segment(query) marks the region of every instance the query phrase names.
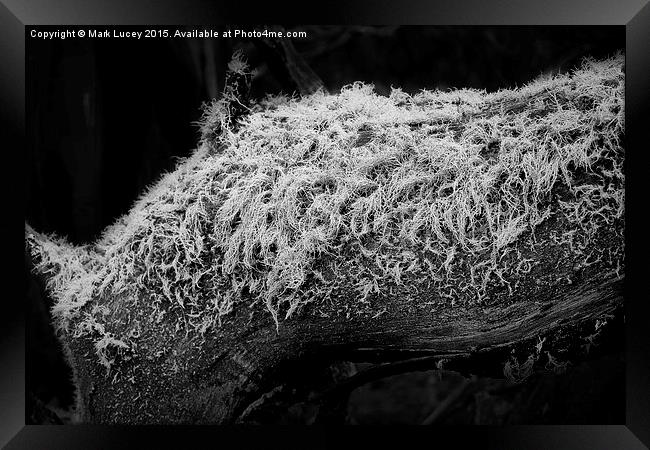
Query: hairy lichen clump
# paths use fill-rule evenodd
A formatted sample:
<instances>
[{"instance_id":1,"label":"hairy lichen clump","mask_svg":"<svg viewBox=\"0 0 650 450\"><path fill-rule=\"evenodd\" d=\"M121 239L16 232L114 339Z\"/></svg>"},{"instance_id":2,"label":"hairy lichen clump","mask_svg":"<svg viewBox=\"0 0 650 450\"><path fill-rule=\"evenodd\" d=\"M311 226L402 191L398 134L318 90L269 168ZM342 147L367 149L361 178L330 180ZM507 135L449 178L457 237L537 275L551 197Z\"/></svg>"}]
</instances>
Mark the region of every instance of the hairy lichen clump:
<instances>
[{"instance_id":1,"label":"hairy lichen clump","mask_svg":"<svg viewBox=\"0 0 650 450\"><path fill-rule=\"evenodd\" d=\"M601 61L588 60L572 74L541 78L519 89L487 93L479 90L425 91L411 96L395 88L387 98L374 93L372 86L356 82L335 95L319 93L300 99L279 97L264 99L236 124L219 115L228 109L208 108L203 124L220 124L218 139L206 131L199 149L141 196L130 212L107 229L90 253L70 253L57 262L60 271L51 284L57 301L55 311L63 326L90 301L111 311L120 309L119 298L139 299L164 311L176 309L184 319L181 328L202 334L219 323L239 304L263 303L277 324L307 303L325 300L342 276L339 268L346 264L345 283L355 286L358 302L366 303L386 289L403 284L406 275L417 273L428 279L441 301L475 303L483 301L491 285L508 283L509 276L529 272L535 260L522 258L508 260L507 255L520 251L512 244L555 215L567 222L566 233L554 237L559 242L571 242L577 251L587 251L597 229L623 219L623 202L623 56ZM77 325L78 332L92 320L101 322L103 315L85 310L86 320ZM109 336L100 345L122 345ZM561 187L566 194L561 202L555 193Z\"/></svg>"}]
</instances>

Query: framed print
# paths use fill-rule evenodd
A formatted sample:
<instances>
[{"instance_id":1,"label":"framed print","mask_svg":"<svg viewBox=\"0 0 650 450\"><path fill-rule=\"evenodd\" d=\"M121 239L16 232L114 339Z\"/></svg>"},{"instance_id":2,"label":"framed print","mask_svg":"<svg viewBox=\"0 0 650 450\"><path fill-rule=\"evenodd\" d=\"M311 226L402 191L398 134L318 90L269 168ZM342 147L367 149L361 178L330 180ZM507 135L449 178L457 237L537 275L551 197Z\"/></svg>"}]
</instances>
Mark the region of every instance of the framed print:
<instances>
[{"instance_id":1,"label":"framed print","mask_svg":"<svg viewBox=\"0 0 650 450\"><path fill-rule=\"evenodd\" d=\"M8 239L23 256L23 285L3 315L3 443L9 448L110 448L156 441L173 446L227 439L251 445L337 446L342 444L415 445L416 440L501 448L648 448L648 357L642 284L646 258L643 221L645 136L650 7L639 1L561 4L456 2L323 4L308 12L295 7L160 2L152 5L93 2L48 4L5 1L2 7L3 124L6 146L7 237L23 228L22 239ZM6 271L8 286L20 275Z\"/></svg>"}]
</instances>

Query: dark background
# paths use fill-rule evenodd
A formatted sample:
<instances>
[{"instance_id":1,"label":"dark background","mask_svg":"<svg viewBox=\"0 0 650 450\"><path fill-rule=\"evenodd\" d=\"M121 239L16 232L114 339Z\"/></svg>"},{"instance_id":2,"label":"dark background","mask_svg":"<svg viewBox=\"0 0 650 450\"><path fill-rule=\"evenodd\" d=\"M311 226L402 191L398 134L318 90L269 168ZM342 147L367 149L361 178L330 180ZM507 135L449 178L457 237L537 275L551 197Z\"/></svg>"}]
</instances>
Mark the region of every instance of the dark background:
<instances>
[{"instance_id":1,"label":"dark background","mask_svg":"<svg viewBox=\"0 0 650 450\"><path fill-rule=\"evenodd\" d=\"M259 39L239 40L145 40L137 41L68 39L47 41L27 38L27 93L26 220L38 231L57 232L77 244L94 240L105 226L127 211L141 191L174 165L176 157L186 156L195 148L199 134L194 122L200 118L202 103L218 96L223 86L225 69L233 50L240 48L258 74L253 81L253 96L297 90L278 54ZM519 86L539 75L572 70L584 56L607 57L624 48L624 27L552 27L286 27L308 32L308 39L294 39L294 45L333 94L348 82L361 81L374 83L378 93L387 94L392 85L412 94L421 89L468 87L494 90ZM624 378L621 347L602 350L597 357L559 377L541 376L494 398L480 395L461 401L445 420L450 423L624 423ZM40 283L27 273L29 303L26 362L27 423L57 421L47 413L53 409L65 422L65 411L71 400L70 378L48 322L48 300ZM378 381L354 391L347 408L350 423L417 423L460 382L453 375L439 383L431 372L418 372ZM298 421L308 413L299 409L290 414L275 414L276 420Z\"/></svg>"}]
</instances>

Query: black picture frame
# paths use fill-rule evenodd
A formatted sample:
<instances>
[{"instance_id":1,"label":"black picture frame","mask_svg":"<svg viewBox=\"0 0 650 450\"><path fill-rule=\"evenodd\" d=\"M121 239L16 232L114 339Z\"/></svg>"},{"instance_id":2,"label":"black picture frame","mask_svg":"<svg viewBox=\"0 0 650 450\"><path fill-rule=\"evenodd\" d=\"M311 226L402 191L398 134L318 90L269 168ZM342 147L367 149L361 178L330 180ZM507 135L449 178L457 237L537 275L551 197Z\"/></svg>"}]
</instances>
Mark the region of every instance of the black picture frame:
<instances>
[{"instance_id":1,"label":"black picture frame","mask_svg":"<svg viewBox=\"0 0 650 450\"><path fill-rule=\"evenodd\" d=\"M415 446L417 442L451 443L455 446L480 445L485 448L640 449L650 447L650 357L647 321L648 302L644 297L643 282L647 267L648 242L643 224L647 185L644 176L647 155L645 133L650 120L650 7L647 0L577 0L569 2L558 0L544 2L507 0L484 2L476 0L404 1L397 4L388 0L347 2L337 1L305 11L306 3L269 3L253 7L250 3L190 1L143 1L136 4L129 0L98 1L63 0L56 2L16 0L3 0L0 6L0 81L3 149L5 206L6 218L1 224L10 268L2 272L6 286L15 287L19 292L6 294L2 315L0 366L0 443L8 448L127 448L141 445L192 448L195 442L230 447L232 441L237 448L294 446L304 448L356 445ZM25 132L25 28L30 25L79 24L224 24L233 22L262 23L483 25L618 25L626 28L626 276L625 299L626 343L626 421L625 425L527 426L488 428L465 427L416 429L373 428L337 431L320 428L304 429L197 427L114 427L87 425L50 427L25 424L25 385L23 284L19 283L18 255L23 254L20 188L23 184L20 171Z\"/></svg>"}]
</instances>

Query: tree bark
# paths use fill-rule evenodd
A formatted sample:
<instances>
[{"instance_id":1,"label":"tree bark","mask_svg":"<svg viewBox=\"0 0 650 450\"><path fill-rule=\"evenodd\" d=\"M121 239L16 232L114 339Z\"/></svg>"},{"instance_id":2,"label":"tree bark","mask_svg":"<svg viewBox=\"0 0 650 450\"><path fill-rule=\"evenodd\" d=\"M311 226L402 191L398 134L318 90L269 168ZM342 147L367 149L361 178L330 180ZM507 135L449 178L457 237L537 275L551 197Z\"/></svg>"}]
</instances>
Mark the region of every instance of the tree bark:
<instances>
[{"instance_id":1,"label":"tree bark","mask_svg":"<svg viewBox=\"0 0 650 450\"><path fill-rule=\"evenodd\" d=\"M382 362L409 359L406 363L392 367L392 371L404 371L422 362L434 367L481 375L503 376L507 363L522 364L531 357L535 367L552 369L556 362L581 358L602 322L622 316L624 278L608 268L591 266L576 283L569 284L563 279L553 285L522 289L509 297L509 302L482 306L431 309L413 306L418 303L417 296L385 301L386 312L377 318L318 317L308 310L276 327L270 318L261 314L253 317L243 308L235 309L233 320L198 347L188 338L174 336L173 330L159 330L159 339L175 339L174 351L158 360L144 360L136 355L129 360L121 360L119 374L108 372L94 360L95 349L90 337L72 338L64 334L62 339L75 372L80 398L81 421L96 423L234 423L249 405L288 377L300 377L301 361L333 362L339 360ZM171 375L158 367L172 359L177 360L178 372ZM546 268L539 268L541 274L560 262L549 260ZM556 270L553 278L562 278L562 272ZM540 274L530 273L532 279Z\"/></svg>"}]
</instances>

